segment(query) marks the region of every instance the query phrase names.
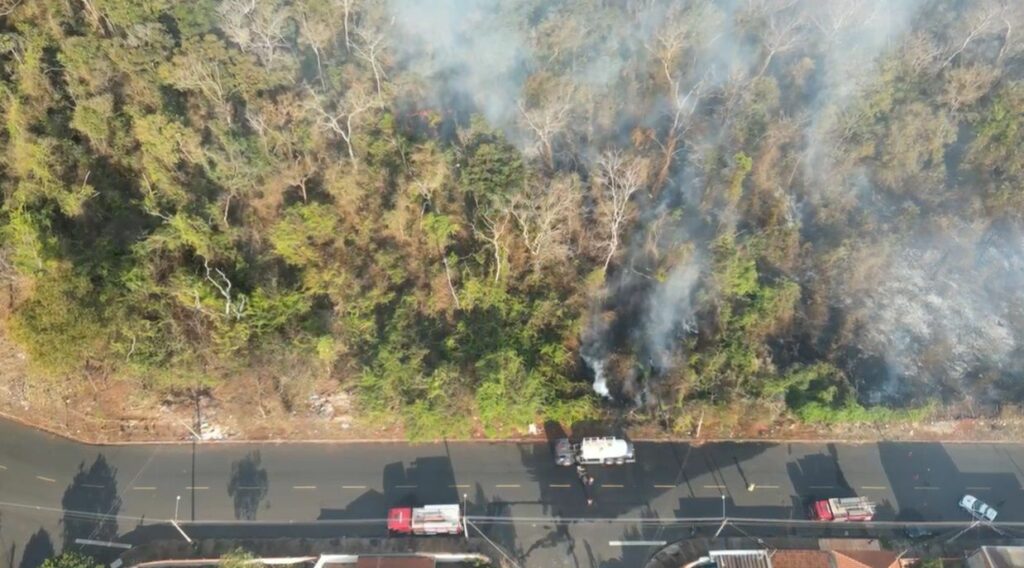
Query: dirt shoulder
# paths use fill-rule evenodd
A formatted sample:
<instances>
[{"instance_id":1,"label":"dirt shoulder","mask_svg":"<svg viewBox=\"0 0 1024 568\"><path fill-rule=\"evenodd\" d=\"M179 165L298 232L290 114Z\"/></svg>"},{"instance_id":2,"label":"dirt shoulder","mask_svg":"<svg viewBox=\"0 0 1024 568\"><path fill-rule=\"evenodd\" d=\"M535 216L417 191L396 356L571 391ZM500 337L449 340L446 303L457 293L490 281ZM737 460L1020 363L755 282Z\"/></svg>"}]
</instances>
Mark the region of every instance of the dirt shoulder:
<instances>
[{"instance_id":1,"label":"dirt shoulder","mask_svg":"<svg viewBox=\"0 0 1024 568\"><path fill-rule=\"evenodd\" d=\"M279 385L262 384L259 380L243 377L194 397L186 393L160 396L139 388L137 384L113 378L84 377L70 386L68 381L50 382L30 375L25 355L0 335L0 412L4 417L69 438L92 443L166 442L189 441L197 434L207 441L393 441L406 439L400 427L362 418L354 406L352 395L335 381L312 382L291 387L283 397ZM1024 421L1018 408L1006 408L1000 416L972 417L962 408L937 408L928 421L910 423L821 425L814 427L794 421L776 406L740 403L729 407L688 409L687 430L670 432L653 425L636 425L626 428L633 439L660 440L871 441L981 441L1004 442L1024 440ZM543 439L543 430L538 423L537 434L520 439Z\"/></svg>"}]
</instances>

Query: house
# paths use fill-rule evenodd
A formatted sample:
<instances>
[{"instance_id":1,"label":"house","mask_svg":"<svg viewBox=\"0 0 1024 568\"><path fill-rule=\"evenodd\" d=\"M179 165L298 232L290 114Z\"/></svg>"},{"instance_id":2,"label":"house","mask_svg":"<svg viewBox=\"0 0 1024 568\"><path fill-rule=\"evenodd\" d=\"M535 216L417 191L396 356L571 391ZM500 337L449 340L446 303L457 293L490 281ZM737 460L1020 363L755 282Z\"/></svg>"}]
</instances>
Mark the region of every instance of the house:
<instances>
[{"instance_id":1,"label":"house","mask_svg":"<svg viewBox=\"0 0 1024 568\"><path fill-rule=\"evenodd\" d=\"M832 553L834 557L836 568L901 568L900 555L893 551L877 550L833 550Z\"/></svg>"},{"instance_id":2,"label":"house","mask_svg":"<svg viewBox=\"0 0 1024 568\"><path fill-rule=\"evenodd\" d=\"M771 556L771 562L772 568L833 568L832 559L830 552L818 550L776 550Z\"/></svg>"}]
</instances>

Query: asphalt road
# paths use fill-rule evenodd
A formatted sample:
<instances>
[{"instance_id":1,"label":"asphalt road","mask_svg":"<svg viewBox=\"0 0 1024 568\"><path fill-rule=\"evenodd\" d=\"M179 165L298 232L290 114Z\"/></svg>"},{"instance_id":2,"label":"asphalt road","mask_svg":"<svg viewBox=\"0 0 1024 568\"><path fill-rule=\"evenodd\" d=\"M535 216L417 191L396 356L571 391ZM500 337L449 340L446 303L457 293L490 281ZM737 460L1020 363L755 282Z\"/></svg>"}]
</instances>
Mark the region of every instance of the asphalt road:
<instances>
[{"instance_id":1,"label":"asphalt road","mask_svg":"<svg viewBox=\"0 0 1024 568\"><path fill-rule=\"evenodd\" d=\"M975 494L1000 509L1000 521L1024 521L1024 445L885 443L856 445L818 444L720 443L695 446L679 443L637 443L638 464L595 469L594 505L588 507L573 469L554 466L547 444L477 443L421 444L234 444L99 446L81 445L0 421L0 557L5 567L34 568L46 555L77 539L131 542L145 533L145 528L176 516L193 536L209 536L244 523L250 534L277 534L285 531L383 537L386 509L397 504L455 503L465 495L478 529L528 566L640 566L654 548L636 542L671 540L687 535L690 525L650 523L652 519L707 518L711 530L722 515L751 519L801 519L810 499L865 494L880 503L877 520L965 521L966 516L955 504L965 491Z\"/></svg>"}]
</instances>

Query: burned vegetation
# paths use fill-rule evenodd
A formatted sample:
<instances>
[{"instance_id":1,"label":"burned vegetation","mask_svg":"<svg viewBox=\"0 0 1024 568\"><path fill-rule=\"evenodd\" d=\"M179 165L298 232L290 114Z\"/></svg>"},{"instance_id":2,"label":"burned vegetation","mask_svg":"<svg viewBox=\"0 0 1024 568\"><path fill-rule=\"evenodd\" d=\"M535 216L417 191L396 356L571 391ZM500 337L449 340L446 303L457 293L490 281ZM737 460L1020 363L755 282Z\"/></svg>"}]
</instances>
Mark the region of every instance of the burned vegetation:
<instances>
[{"instance_id":1,"label":"burned vegetation","mask_svg":"<svg viewBox=\"0 0 1024 568\"><path fill-rule=\"evenodd\" d=\"M396 422L412 437L512 434L543 417L568 423L611 413L678 432L692 432L696 415L741 403L758 404L765 416L814 422L875 421L921 416L933 401L979 413L1020 401L1024 192L1024 3L999 0L838 0L417 2L410 0L0 0L0 157L4 201L0 217L0 267L9 291L1 329L30 359L35 385L71 393L94 380L126 382L151 393L207 393L234 384L260 394L259 414L276 404L290 413L313 391L347 391L365 418Z\"/></svg>"}]
</instances>

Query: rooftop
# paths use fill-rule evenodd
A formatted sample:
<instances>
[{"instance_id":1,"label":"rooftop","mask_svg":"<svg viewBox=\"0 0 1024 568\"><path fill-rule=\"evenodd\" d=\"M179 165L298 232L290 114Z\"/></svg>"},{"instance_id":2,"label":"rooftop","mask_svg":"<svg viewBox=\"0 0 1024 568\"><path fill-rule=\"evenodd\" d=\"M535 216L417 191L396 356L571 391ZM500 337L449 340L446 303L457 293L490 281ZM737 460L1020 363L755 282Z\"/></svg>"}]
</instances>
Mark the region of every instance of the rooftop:
<instances>
[{"instance_id":1,"label":"rooftop","mask_svg":"<svg viewBox=\"0 0 1024 568\"><path fill-rule=\"evenodd\" d=\"M766 551L762 550L724 550L720 551L712 551L708 554L718 568L772 568L772 563Z\"/></svg>"},{"instance_id":2,"label":"rooftop","mask_svg":"<svg viewBox=\"0 0 1024 568\"><path fill-rule=\"evenodd\" d=\"M771 557L771 564L772 568L832 568L831 557L829 552L817 550L777 550Z\"/></svg>"}]
</instances>

